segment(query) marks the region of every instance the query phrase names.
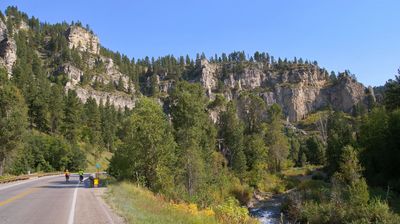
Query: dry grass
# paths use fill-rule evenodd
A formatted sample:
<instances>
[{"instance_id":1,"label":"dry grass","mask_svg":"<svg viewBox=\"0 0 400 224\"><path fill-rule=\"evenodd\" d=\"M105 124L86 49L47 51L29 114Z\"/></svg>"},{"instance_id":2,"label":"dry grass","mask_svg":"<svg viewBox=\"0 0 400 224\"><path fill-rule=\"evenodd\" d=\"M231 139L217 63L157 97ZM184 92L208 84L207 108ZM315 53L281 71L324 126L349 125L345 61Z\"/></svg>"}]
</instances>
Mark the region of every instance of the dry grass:
<instances>
[{"instance_id":1,"label":"dry grass","mask_svg":"<svg viewBox=\"0 0 400 224\"><path fill-rule=\"evenodd\" d=\"M157 224L161 223L166 224L210 224L217 223L214 213L211 209L199 210L195 204L172 204L166 201L161 197L156 196L150 191L127 182L123 182L109 186L109 191L106 196L106 200L114 210L115 210L129 223L142 224Z\"/></svg>"}]
</instances>

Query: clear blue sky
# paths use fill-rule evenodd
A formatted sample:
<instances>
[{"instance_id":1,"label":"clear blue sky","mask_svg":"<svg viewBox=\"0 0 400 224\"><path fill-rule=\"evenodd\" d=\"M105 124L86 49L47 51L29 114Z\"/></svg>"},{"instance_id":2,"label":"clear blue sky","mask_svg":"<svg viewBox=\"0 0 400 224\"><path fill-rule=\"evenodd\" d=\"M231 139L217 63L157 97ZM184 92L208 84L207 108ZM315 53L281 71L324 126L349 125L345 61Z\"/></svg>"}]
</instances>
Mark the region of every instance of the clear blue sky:
<instances>
[{"instance_id":1,"label":"clear blue sky","mask_svg":"<svg viewBox=\"0 0 400 224\"><path fill-rule=\"evenodd\" d=\"M194 57L197 52L204 52L208 56L236 50L243 50L250 54L257 50L266 51L274 56L291 58L295 56L318 61L321 66L329 70L340 71L348 69L357 76L359 81L367 85L383 85L387 79L394 77L400 64L400 0L261 0L257 1L247 0L240 1L230 0L161 0L157 1L145 0L140 1L116 0L70 0L66 1L44 0L0 0L0 7L3 11L9 5L14 5L31 16L37 17L42 21L53 23L64 21L79 21L90 26L99 37L103 46L136 58L147 56L156 57L171 54L178 56L188 54Z\"/></svg>"}]
</instances>

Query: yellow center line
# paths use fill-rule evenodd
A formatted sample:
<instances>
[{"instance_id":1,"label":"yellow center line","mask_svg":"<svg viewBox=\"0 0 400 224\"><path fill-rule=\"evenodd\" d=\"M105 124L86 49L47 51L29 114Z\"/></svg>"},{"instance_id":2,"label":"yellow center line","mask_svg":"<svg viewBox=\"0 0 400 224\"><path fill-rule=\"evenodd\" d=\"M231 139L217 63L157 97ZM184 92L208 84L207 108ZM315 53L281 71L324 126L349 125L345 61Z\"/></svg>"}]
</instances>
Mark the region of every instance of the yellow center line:
<instances>
[{"instance_id":1,"label":"yellow center line","mask_svg":"<svg viewBox=\"0 0 400 224\"><path fill-rule=\"evenodd\" d=\"M3 206L12 202L16 200L24 197L38 190L38 188L32 188L28 190L27 190L16 195L6 200L0 202L0 206Z\"/></svg>"}]
</instances>

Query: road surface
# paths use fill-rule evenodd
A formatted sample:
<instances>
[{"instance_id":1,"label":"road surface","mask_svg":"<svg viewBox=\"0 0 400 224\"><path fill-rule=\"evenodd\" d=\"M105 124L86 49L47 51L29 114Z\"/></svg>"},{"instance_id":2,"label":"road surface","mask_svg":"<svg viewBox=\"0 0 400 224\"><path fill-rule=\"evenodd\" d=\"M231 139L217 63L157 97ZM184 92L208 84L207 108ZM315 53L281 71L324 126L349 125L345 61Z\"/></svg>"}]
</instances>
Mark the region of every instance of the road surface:
<instances>
[{"instance_id":1,"label":"road surface","mask_svg":"<svg viewBox=\"0 0 400 224\"><path fill-rule=\"evenodd\" d=\"M108 224L109 223L122 223L121 219L116 216L104 203L99 196L103 189L86 188L84 183L78 183L79 176L75 175L71 175L69 183L65 183L65 178L61 176L44 177L36 179L6 184L0 184L0 224L67 224L90 223Z\"/></svg>"}]
</instances>

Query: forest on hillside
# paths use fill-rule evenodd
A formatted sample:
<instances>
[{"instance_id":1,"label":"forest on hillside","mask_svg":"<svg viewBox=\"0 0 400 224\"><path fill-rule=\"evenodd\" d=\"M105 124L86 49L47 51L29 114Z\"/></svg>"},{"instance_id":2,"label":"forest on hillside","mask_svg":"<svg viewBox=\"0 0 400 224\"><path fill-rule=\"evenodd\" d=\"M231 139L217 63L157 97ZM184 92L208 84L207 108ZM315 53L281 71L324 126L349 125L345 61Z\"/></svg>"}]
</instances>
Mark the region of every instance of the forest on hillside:
<instances>
[{"instance_id":1,"label":"forest on hillside","mask_svg":"<svg viewBox=\"0 0 400 224\"><path fill-rule=\"evenodd\" d=\"M114 107L108 100L99 104L91 97L83 104L73 90L65 91L66 75L54 76L49 72L66 62L72 63L90 75L91 71L85 63L86 53L69 48L63 33L70 24L46 24L19 11L14 7L9 7L0 17L7 25L8 36L16 41L17 57L10 79L5 68L0 68L0 176L7 174L17 175L32 172L45 172L84 169L87 165L87 155L94 156L98 161L105 151L112 154L107 171L117 180L128 180L161 194L169 199L194 203L203 208L225 206L232 209L247 205L255 191L281 193L296 187L296 191L289 195L283 211L291 221L303 223L399 223L400 169L400 73L382 87L382 99L369 108L350 114L328 108L315 114L317 122L309 125L305 119L293 125L308 128L306 136L287 126L281 107L277 104L267 105L259 95L249 92L243 92L238 100L229 101L221 96L209 101L201 84L188 82L187 78L195 73L194 60L189 57L166 56L158 59L133 59L102 47L99 54L112 58L124 74L129 75L129 82L142 92L131 93L121 85L94 83L93 88L105 91L124 91L128 94L137 94L139 99L133 109ZM273 69L287 69L294 66L318 65L314 62L299 60L274 59L267 54L257 52L250 58L243 52L236 52L227 55L215 56L209 61L234 62L236 66L229 68L239 70L249 61L272 63ZM146 80L164 70L168 71L168 76L175 81L171 93L163 98L164 105L160 105L160 94L155 85L146 85ZM299 183L284 177L283 173L291 168L315 166L319 170L313 173L311 180ZM219 114L216 124L210 119L209 111L216 106L224 108ZM248 221L248 214L231 214L229 220L236 220L240 223ZM238 115L237 104L245 105L248 110L245 117ZM22 21L26 22L30 29L13 32ZM329 77L333 82L340 77L333 73ZM87 85L89 78L80 84Z\"/></svg>"}]
</instances>

